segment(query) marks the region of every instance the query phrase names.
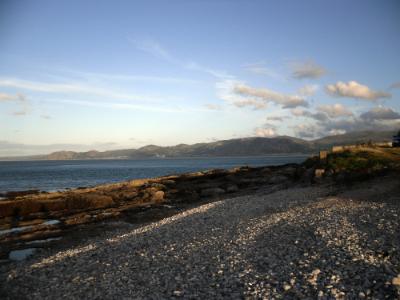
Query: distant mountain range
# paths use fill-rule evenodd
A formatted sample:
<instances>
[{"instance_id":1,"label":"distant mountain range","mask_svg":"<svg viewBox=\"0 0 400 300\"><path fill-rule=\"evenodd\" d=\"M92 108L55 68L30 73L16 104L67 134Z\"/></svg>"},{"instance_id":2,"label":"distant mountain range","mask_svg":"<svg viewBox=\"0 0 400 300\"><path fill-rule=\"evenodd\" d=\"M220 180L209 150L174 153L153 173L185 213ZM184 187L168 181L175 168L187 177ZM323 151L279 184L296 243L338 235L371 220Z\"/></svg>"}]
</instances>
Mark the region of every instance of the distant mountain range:
<instances>
[{"instance_id":1,"label":"distant mountain range","mask_svg":"<svg viewBox=\"0 0 400 300\"><path fill-rule=\"evenodd\" d=\"M41 155L17 157L0 158L2 160L75 160L98 159L128 159L151 158L184 157L196 157L241 156L256 156L274 154L305 153L303 154L313 153L323 149L328 149L335 145L344 145L362 143L367 143L368 141L379 142L391 141L393 135L397 132L391 131L361 131L359 132L353 132L340 135L329 136L311 141L301 139L288 136L281 136L269 138L261 137L254 137L225 140L207 143L199 143L191 145L183 144L165 147L153 145L149 145L136 149L129 149L105 151L101 152L93 150L86 152L60 151L45 155Z\"/></svg>"}]
</instances>

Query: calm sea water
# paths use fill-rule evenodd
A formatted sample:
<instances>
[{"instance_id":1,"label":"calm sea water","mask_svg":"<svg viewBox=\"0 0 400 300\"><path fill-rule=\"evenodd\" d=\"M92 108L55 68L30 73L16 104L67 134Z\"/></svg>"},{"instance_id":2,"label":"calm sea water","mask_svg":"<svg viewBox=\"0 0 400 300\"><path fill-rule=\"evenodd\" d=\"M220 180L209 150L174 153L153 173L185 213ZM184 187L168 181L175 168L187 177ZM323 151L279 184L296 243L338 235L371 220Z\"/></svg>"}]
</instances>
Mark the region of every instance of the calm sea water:
<instances>
[{"instance_id":1,"label":"calm sea water","mask_svg":"<svg viewBox=\"0 0 400 300\"><path fill-rule=\"evenodd\" d=\"M87 160L65 161L36 161L0 162L0 192L36 189L47 191L61 190L67 188L86 187L101 184L141 178L147 178L173 174L177 174L218 168L219 169L228 169L240 166L257 166L280 165L288 163L298 163L302 162L306 159L307 155L272 155L274 156L252 157L234 157L200 158L162 159L122 160Z\"/></svg>"}]
</instances>

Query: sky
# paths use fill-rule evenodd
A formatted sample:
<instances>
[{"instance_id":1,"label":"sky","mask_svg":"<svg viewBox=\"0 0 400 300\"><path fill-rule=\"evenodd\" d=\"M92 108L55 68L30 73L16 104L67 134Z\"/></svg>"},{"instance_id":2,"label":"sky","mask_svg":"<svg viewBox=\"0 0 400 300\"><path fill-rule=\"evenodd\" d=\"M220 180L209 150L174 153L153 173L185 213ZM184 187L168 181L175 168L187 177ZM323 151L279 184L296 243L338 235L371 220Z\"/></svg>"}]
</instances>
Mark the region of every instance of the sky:
<instances>
[{"instance_id":1,"label":"sky","mask_svg":"<svg viewBox=\"0 0 400 300\"><path fill-rule=\"evenodd\" d=\"M339 0L335 1L226 1L218 0L154 1L0 0L0 156L28 155L63 150L85 151L136 148L149 144L162 145L188 144L254 136L269 137L285 135L308 139L360 130L400 130L400 1Z\"/></svg>"}]
</instances>

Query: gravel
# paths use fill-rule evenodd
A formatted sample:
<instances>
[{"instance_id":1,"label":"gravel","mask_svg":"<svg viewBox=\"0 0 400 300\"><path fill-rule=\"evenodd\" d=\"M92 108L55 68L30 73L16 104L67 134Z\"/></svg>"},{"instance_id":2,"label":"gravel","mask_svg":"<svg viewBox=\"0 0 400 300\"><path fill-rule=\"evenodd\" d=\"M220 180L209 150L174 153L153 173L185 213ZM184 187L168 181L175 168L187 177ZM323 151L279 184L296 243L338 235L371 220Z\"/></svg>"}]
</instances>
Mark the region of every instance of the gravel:
<instances>
[{"instance_id":1,"label":"gravel","mask_svg":"<svg viewBox=\"0 0 400 300\"><path fill-rule=\"evenodd\" d=\"M325 186L295 187L290 189L223 200L203 205L151 224L138 226L129 224L107 235L90 239L79 246L56 253L44 252L39 256L2 268L0 280L2 298L57 299L135 299L192 298L210 299L315 298L324 299L339 298L388 299L399 298L398 277L400 273L400 230L399 221L400 209L398 204L366 201L341 195L332 196L332 189Z\"/></svg>"}]
</instances>

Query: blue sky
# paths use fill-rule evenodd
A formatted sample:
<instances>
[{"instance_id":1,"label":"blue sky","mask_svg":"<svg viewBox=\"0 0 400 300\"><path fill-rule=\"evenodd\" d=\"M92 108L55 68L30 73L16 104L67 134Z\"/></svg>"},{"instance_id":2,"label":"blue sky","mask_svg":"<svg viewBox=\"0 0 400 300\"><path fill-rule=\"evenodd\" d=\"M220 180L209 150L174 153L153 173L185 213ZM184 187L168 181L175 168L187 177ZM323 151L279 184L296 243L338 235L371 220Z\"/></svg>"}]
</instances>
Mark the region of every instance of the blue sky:
<instances>
[{"instance_id":1,"label":"blue sky","mask_svg":"<svg viewBox=\"0 0 400 300\"><path fill-rule=\"evenodd\" d=\"M107 1L4 1L0 1L0 156L42 153L63 149L72 150L135 148L148 144L167 145L202 142L239 137L289 135L309 139L356 130L400 128L400 1Z\"/></svg>"}]
</instances>

